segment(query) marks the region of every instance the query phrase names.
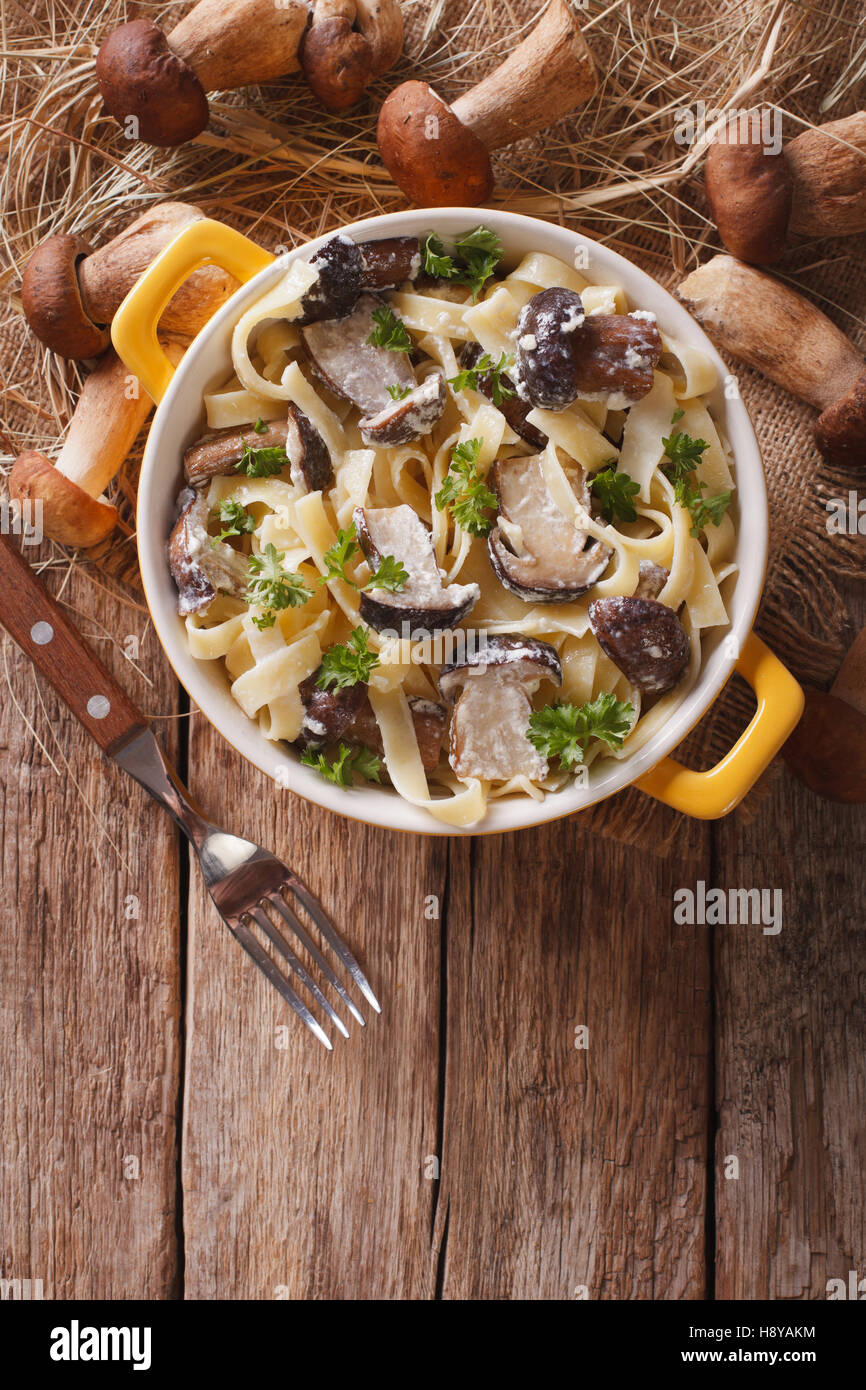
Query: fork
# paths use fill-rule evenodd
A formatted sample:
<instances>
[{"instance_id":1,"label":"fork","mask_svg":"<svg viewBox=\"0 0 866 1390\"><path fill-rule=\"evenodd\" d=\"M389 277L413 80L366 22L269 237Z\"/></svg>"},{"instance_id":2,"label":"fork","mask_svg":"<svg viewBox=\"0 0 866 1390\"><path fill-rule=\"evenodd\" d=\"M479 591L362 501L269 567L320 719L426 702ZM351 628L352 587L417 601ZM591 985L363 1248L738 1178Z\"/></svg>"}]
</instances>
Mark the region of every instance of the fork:
<instances>
[{"instance_id":1,"label":"fork","mask_svg":"<svg viewBox=\"0 0 866 1390\"><path fill-rule=\"evenodd\" d=\"M300 904L368 1004L378 1013L382 1010L362 970L306 884L286 865L262 847L222 830L200 811L164 755L148 723L74 627L5 534L0 534L0 584L3 593L0 622L43 674L103 751L148 791L173 818L195 849L210 896L230 932L311 1032L330 1051L332 1042L288 976L304 989L337 1031L347 1038L349 1030L293 947L301 946L353 1018L364 1027L364 1017L294 909ZM286 975L255 933L253 924L287 964ZM270 908L282 922L282 931L265 909Z\"/></svg>"}]
</instances>

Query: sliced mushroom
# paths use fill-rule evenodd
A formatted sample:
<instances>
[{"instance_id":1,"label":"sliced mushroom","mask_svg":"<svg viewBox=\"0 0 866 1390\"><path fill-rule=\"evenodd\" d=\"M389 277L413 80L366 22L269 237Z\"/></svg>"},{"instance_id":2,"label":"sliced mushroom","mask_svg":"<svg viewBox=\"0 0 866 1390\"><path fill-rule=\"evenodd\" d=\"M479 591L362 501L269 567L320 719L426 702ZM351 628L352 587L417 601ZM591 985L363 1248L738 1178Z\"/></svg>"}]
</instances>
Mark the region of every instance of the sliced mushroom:
<instances>
[{"instance_id":1,"label":"sliced mushroom","mask_svg":"<svg viewBox=\"0 0 866 1390\"><path fill-rule=\"evenodd\" d=\"M670 575L670 571L664 567L647 560L641 560L639 564L639 580L634 592L635 597L647 599L656 599L664 587Z\"/></svg>"},{"instance_id":2,"label":"sliced mushroom","mask_svg":"<svg viewBox=\"0 0 866 1390\"><path fill-rule=\"evenodd\" d=\"M390 238L356 243L343 234L338 234L323 245L310 261L311 267L317 271L318 279L301 301L301 315L296 322L301 326L332 319L341 319L352 313L362 292L366 290L378 291L395 288L418 276L421 269L421 257L418 239L411 237Z\"/></svg>"},{"instance_id":3,"label":"sliced mushroom","mask_svg":"<svg viewBox=\"0 0 866 1390\"><path fill-rule=\"evenodd\" d=\"M539 455L498 460L491 469L489 480L497 495L499 503L497 522L488 538L488 551L491 564L499 582L526 602L561 603L573 601L595 584L607 568L612 552L608 546L578 528L560 510L548 490ZM589 510L589 496L584 475L578 470L568 475L585 508Z\"/></svg>"},{"instance_id":4,"label":"sliced mushroom","mask_svg":"<svg viewBox=\"0 0 866 1390\"><path fill-rule=\"evenodd\" d=\"M294 403L289 404L287 418L286 451L289 459L291 480L296 487L306 492L323 491L333 483L334 475L330 453L321 435L306 415Z\"/></svg>"},{"instance_id":5,"label":"sliced mushroom","mask_svg":"<svg viewBox=\"0 0 866 1390\"><path fill-rule=\"evenodd\" d=\"M302 329L301 336L306 350L318 375L329 389L354 403L366 417L374 416L394 403L388 388L392 386L415 390L416 378L407 354L370 345L367 341L376 327L372 314L382 306L382 301L371 295L362 295L353 311L347 317L316 322Z\"/></svg>"},{"instance_id":6,"label":"sliced mushroom","mask_svg":"<svg viewBox=\"0 0 866 1390\"><path fill-rule=\"evenodd\" d=\"M428 435L443 415L447 401L446 383L442 373L434 372L401 400L390 402L389 406L374 415L362 418L358 423L364 442L374 447L396 446Z\"/></svg>"},{"instance_id":7,"label":"sliced mushroom","mask_svg":"<svg viewBox=\"0 0 866 1390\"><path fill-rule=\"evenodd\" d=\"M518 395L514 380L506 374L502 374L499 379L502 385L515 392L513 396L503 399L497 407L502 413L511 429L527 442L539 449L544 449L548 442L547 436L528 422L527 415L532 407ZM484 349L478 343L468 345L461 357L461 368L470 369L484 356ZM493 401L493 373L485 373L478 376L478 390L489 399Z\"/></svg>"},{"instance_id":8,"label":"sliced mushroom","mask_svg":"<svg viewBox=\"0 0 866 1390\"><path fill-rule=\"evenodd\" d=\"M408 281L415 281L420 273L422 262L419 240L413 237L398 237L359 243L358 247L361 257L361 288L373 291L397 288Z\"/></svg>"},{"instance_id":9,"label":"sliced mushroom","mask_svg":"<svg viewBox=\"0 0 866 1390\"><path fill-rule=\"evenodd\" d=\"M304 707L304 718L298 742L300 747L316 749L341 741L361 745L383 757L384 749L380 731L364 684L337 690L322 690L316 684L318 671L301 682L299 689ZM448 713L440 703L411 696L408 701L423 766L428 773L437 767L440 758Z\"/></svg>"},{"instance_id":10,"label":"sliced mushroom","mask_svg":"<svg viewBox=\"0 0 866 1390\"><path fill-rule=\"evenodd\" d=\"M533 407L560 411L577 399L578 391L574 361L573 334L586 322L581 297L575 292L559 287L552 287L535 294L521 310L518 322L517 364L519 392Z\"/></svg>"},{"instance_id":11,"label":"sliced mushroom","mask_svg":"<svg viewBox=\"0 0 866 1390\"><path fill-rule=\"evenodd\" d=\"M677 684L688 666L690 651L689 637L675 612L657 600L633 596L620 596L596 600L589 607L590 626L603 651L637 689L646 694L661 694Z\"/></svg>"},{"instance_id":12,"label":"sliced mushroom","mask_svg":"<svg viewBox=\"0 0 866 1390\"><path fill-rule=\"evenodd\" d=\"M625 408L652 390L654 369L662 353L662 342L654 316L643 311L627 315L584 314L580 297L572 291L554 287L534 295L522 309L518 324L518 391L532 407L562 411L577 398L602 400L612 409Z\"/></svg>"},{"instance_id":13,"label":"sliced mushroom","mask_svg":"<svg viewBox=\"0 0 866 1390\"><path fill-rule=\"evenodd\" d=\"M657 324L651 315L588 315L573 338L577 393L583 400L604 400L610 409L626 408L649 393L654 384L654 369L660 358L663 347Z\"/></svg>"},{"instance_id":14,"label":"sliced mushroom","mask_svg":"<svg viewBox=\"0 0 866 1390\"><path fill-rule=\"evenodd\" d=\"M405 585L398 593L375 587L360 594L360 613L362 619L377 631L398 630L404 622L412 632L428 636L453 627L468 615L481 594L478 584L445 586L437 563L431 535L421 519L410 506L403 504L392 508L372 509L356 508L353 516L360 545L371 569L375 572L385 556L391 556L402 564L409 575Z\"/></svg>"},{"instance_id":15,"label":"sliced mushroom","mask_svg":"<svg viewBox=\"0 0 866 1390\"><path fill-rule=\"evenodd\" d=\"M229 428L210 432L197 441L185 451L183 458L185 476L190 485L198 487L213 477L232 474L243 455L245 443L253 449L278 447L286 449L288 425L281 421L274 421L269 423L265 433L257 433L252 425L246 426L242 429Z\"/></svg>"},{"instance_id":16,"label":"sliced mushroom","mask_svg":"<svg viewBox=\"0 0 866 1390\"><path fill-rule=\"evenodd\" d=\"M522 775L538 781L547 775L548 763L526 738L532 709L531 697L544 679L560 686L563 675L558 655L549 643L517 635L490 635L482 647L462 661L443 666L439 680L440 692L450 701L461 690L451 720L449 762L458 777L503 780Z\"/></svg>"},{"instance_id":17,"label":"sliced mushroom","mask_svg":"<svg viewBox=\"0 0 866 1390\"><path fill-rule=\"evenodd\" d=\"M207 531L209 508L204 493L186 487L177 498L180 513L170 536L168 550L170 570L178 590L178 613L182 616L201 611L207 607L219 591L239 598L245 593L248 581L248 560L223 541L215 543Z\"/></svg>"}]
</instances>

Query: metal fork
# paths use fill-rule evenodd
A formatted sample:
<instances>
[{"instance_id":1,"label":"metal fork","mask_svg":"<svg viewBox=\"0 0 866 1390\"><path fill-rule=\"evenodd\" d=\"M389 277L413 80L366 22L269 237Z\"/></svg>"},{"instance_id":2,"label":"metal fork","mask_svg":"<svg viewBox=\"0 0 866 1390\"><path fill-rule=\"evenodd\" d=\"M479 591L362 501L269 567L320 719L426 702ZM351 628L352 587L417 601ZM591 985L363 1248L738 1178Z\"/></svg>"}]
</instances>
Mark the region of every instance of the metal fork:
<instances>
[{"instance_id":1,"label":"metal fork","mask_svg":"<svg viewBox=\"0 0 866 1390\"><path fill-rule=\"evenodd\" d=\"M278 992L321 1043L330 1050L333 1045L312 1012L252 928L254 924L285 961L290 975L345 1038L349 1031L294 948L300 946L360 1026L366 1021L294 909L299 903L366 1001L378 1013L382 1010L366 978L311 891L292 870L264 848L221 829L202 815L166 758L145 720L38 580L6 535L0 535L0 583L3 593L0 621L110 758L120 765L168 811L194 847L209 893L228 929ZM283 921L284 931L278 928L267 911L268 907Z\"/></svg>"}]
</instances>

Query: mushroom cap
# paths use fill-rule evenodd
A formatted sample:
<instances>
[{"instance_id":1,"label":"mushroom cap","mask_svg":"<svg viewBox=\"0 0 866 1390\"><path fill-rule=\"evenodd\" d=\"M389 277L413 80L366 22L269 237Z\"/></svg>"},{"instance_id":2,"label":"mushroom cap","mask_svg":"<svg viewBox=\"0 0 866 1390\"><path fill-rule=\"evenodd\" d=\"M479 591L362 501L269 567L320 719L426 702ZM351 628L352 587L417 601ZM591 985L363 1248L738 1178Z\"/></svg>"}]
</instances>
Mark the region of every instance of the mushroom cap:
<instances>
[{"instance_id":1,"label":"mushroom cap","mask_svg":"<svg viewBox=\"0 0 866 1390\"><path fill-rule=\"evenodd\" d=\"M488 150L424 81L409 81L398 86L384 102L379 115L377 135L380 154L392 177L409 199L421 206L473 206L486 202L495 186Z\"/></svg>"},{"instance_id":2,"label":"mushroom cap","mask_svg":"<svg viewBox=\"0 0 866 1390\"><path fill-rule=\"evenodd\" d=\"M838 465L866 465L866 372L864 372L850 389L840 400L823 411L813 427L814 438L819 451L828 462Z\"/></svg>"},{"instance_id":3,"label":"mushroom cap","mask_svg":"<svg viewBox=\"0 0 866 1390\"><path fill-rule=\"evenodd\" d=\"M372 74L373 66L373 53L369 41L353 28L348 18L333 17L314 23L305 33L300 50L300 62L308 84L316 97L330 111L339 112L348 109L359 100Z\"/></svg>"},{"instance_id":4,"label":"mushroom cap","mask_svg":"<svg viewBox=\"0 0 866 1390\"><path fill-rule=\"evenodd\" d=\"M441 668L438 682L440 693L449 701L463 688L469 678L492 669L499 670L515 683L534 687L543 679L551 680L558 687L562 681L562 666L555 648L550 644L539 639L518 634L489 634L477 648L467 651L463 658L444 663Z\"/></svg>"},{"instance_id":5,"label":"mushroom cap","mask_svg":"<svg viewBox=\"0 0 866 1390\"><path fill-rule=\"evenodd\" d=\"M814 792L825 799L846 804L866 804L866 716L843 700L819 691L806 690L803 716L783 748L782 754L790 770Z\"/></svg>"},{"instance_id":6,"label":"mushroom cap","mask_svg":"<svg viewBox=\"0 0 866 1390\"><path fill-rule=\"evenodd\" d=\"M782 150L773 153L751 138L753 131L744 127L749 123L740 122L711 144L707 152L705 168L705 190L711 216L728 251L742 261L759 265L774 263L783 254L792 208L793 182Z\"/></svg>"},{"instance_id":7,"label":"mushroom cap","mask_svg":"<svg viewBox=\"0 0 866 1390\"><path fill-rule=\"evenodd\" d=\"M114 528L118 518L117 507L93 498L75 483L66 477L43 455L36 451L27 451L17 458L9 477L10 496L21 501L40 502L42 507L42 526L45 534L64 545L85 548L94 546L106 538Z\"/></svg>"},{"instance_id":8,"label":"mushroom cap","mask_svg":"<svg viewBox=\"0 0 866 1390\"><path fill-rule=\"evenodd\" d=\"M690 655L690 639L674 610L656 600L633 596L614 596L596 600L589 605L588 615L591 629L603 652L637 689L646 694L661 694L674 687L686 672Z\"/></svg>"},{"instance_id":9,"label":"mushroom cap","mask_svg":"<svg viewBox=\"0 0 866 1390\"><path fill-rule=\"evenodd\" d=\"M48 347L63 357L74 358L91 358L99 355L108 347L110 336L108 327L93 323L83 306L77 270L78 262L91 254L92 248L82 237L72 234L60 234L48 238L35 249L25 268L21 285L21 297L25 316L32 331Z\"/></svg>"},{"instance_id":10,"label":"mushroom cap","mask_svg":"<svg viewBox=\"0 0 866 1390\"><path fill-rule=\"evenodd\" d=\"M137 19L116 28L101 45L96 60L96 76L106 110L122 124L130 116L137 118L139 138L156 146L176 146L194 138L206 127L209 117L207 96L193 69L171 49L163 31L150 19Z\"/></svg>"}]
</instances>

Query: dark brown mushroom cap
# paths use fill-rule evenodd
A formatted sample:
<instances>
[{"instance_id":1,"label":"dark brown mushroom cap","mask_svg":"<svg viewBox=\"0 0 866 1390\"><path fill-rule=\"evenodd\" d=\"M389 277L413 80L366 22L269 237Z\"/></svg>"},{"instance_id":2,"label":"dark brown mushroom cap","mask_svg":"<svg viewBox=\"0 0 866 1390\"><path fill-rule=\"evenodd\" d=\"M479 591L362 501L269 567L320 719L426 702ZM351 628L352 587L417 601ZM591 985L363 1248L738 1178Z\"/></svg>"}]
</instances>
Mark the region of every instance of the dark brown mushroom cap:
<instances>
[{"instance_id":1,"label":"dark brown mushroom cap","mask_svg":"<svg viewBox=\"0 0 866 1390\"><path fill-rule=\"evenodd\" d=\"M192 488L184 488L177 499L178 515L167 546L170 571L178 590L178 613L182 616L203 611L219 591L239 597L245 593L248 580L248 560L223 541L212 541L207 532L209 509L204 493Z\"/></svg>"},{"instance_id":2,"label":"dark brown mushroom cap","mask_svg":"<svg viewBox=\"0 0 866 1390\"><path fill-rule=\"evenodd\" d=\"M444 376L441 372L434 372L402 399L394 401L375 415L362 418L359 422L359 428L364 442L375 447L394 447L428 435L443 415L447 401L447 393Z\"/></svg>"},{"instance_id":3,"label":"dark brown mushroom cap","mask_svg":"<svg viewBox=\"0 0 866 1390\"><path fill-rule=\"evenodd\" d=\"M866 466L866 371L844 396L820 415L813 428L814 439L819 450L826 460L835 465Z\"/></svg>"},{"instance_id":4,"label":"dark brown mushroom cap","mask_svg":"<svg viewBox=\"0 0 866 1390\"><path fill-rule=\"evenodd\" d=\"M316 749L342 741L361 745L383 757L384 748L380 730L369 699L367 684L360 684L348 688L323 690L316 684L321 668L300 683L299 691L304 708L304 717L297 747ZM438 765L447 722L447 709L439 703L410 696L408 701L423 766L428 773Z\"/></svg>"},{"instance_id":5,"label":"dark brown mushroom cap","mask_svg":"<svg viewBox=\"0 0 866 1390\"><path fill-rule=\"evenodd\" d=\"M419 239L415 237L396 237L357 243L361 259L361 288L375 292L398 287L407 281L414 281L420 273L422 262Z\"/></svg>"},{"instance_id":6,"label":"dark brown mushroom cap","mask_svg":"<svg viewBox=\"0 0 866 1390\"><path fill-rule=\"evenodd\" d=\"M546 678L558 686L562 680L562 668L558 654L552 645L539 639L516 634L492 634L485 636L475 650L467 652L461 659L443 664L438 681L440 693L450 701L476 673L495 669L505 673L517 683L531 684Z\"/></svg>"},{"instance_id":7,"label":"dark brown mushroom cap","mask_svg":"<svg viewBox=\"0 0 866 1390\"><path fill-rule=\"evenodd\" d=\"M775 152L766 149L760 141L753 141L751 125L746 129L741 127L728 130L708 147L705 168L705 190L711 215L726 248L740 260L756 265L772 264L783 254L792 208L793 183L782 149Z\"/></svg>"},{"instance_id":8,"label":"dark brown mushroom cap","mask_svg":"<svg viewBox=\"0 0 866 1390\"><path fill-rule=\"evenodd\" d=\"M156 146L176 146L193 139L205 129L209 118L207 95L193 69L172 51L162 30L149 19L137 19L116 28L101 45L96 61L96 76L106 110L122 124L131 116L137 118L139 138Z\"/></svg>"},{"instance_id":9,"label":"dark brown mushroom cap","mask_svg":"<svg viewBox=\"0 0 866 1390\"><path fill-rule=\"evenodd\" d=\"M551 287L536 293L524 306L519 316L517 362L521 393L533 407L557 411L565 408L576 399L578 392L574 355L574 335L585 319L582 301L576 292L560 287Z\"/></svg>"},{"instance_id":10,"label":"dark brown mushroom cap","mask_svg":"<svg viewBox=\"0 0 866 1390\"><path fill-rule=\"evenodd\" d=\"M244 447L248 444L251 449L286 448L288 427L286 422L274 420L268 423L264 433L257 433L252 423L240 429L231 427L207 433L185 450L183 457L185 478L192 486L199 487L213 477L233 475L244 453Z\"/></svg>"},{"instance_id":11,"label":"dark brown mushroom cap","mask_svg":"<svg viewBox=\"0 0 866 1390\"><path fill-rule=\"evenodd\" d=\"M290 462L290 474L293 484L310 492L323 491L332 484L334 476L330 453L321 435L303 411L290 402L287 415L286 451Z\"/></svg>"},{"instance_id":12,"label":"dark brown mushroom cap","mask_svg":"<svg viewBox=\"0 0 866 1390\"><path fill-rule=\"evenodd\" d=\"M829 800L846 804L866 804L866 716L845 701L821 692L806 689L804 714L782 750L782 755L792 772L818 795Z\"/></svg>"},{"instance_id":13,"label":"dark brown mushroom cap","mask_svg":"<svg viewBox=\"0 0 866 1390\"><path fill-rule=\"evenodd\" d=\"M660 694L672 688L682 677L688 665L690 650L688 635L674 610L655 600L632 596L617 596L594 601L589 607L590 626L603 651L635 688L647 694Z\"/></svg>"},{"instance_id":14,"label":"dark brown mushroom cap","mask_svg":"<svg viewBox=\"0 0 866 1390\"><path fill-rule=\"evenodd\" d=\"M100 355L111 341L108 326L94 324L84 309L77 270L78 263L92 253L92 248L82 237L72 234L60 234L48 238L37 247L26 265L21 284L22 307L30 328L43 343L61 356L72 358L88 358Z\"/></svg>"},{"instance_id":15,"label":"dark brown mushroom cap","mask_svg":"<svg viewBox=\"0 0 866 1390\"><path fill-rule=\"evenodd\" d=\"M337 235L324 244L310 261L310 265L317 273L317 280L301 300L301 316L294 322L300 326L346 317L354 310L361 288L362 257L359 247L346 235Z\"/></svg>"},{"instance_id":16,"label":"dark brown mushroom cap","mask_svg":"<svg viewBox=\"0 0 866 1390\"><path fill-rule=\"evenodd\" d=\"M494 183L489 153L482 143L456 116L425 82L409 81L398 86L383 103L378 120L377 139L382 158L392 177L410 200L421 206L473 206L486 202L492 192Z\"/></svg>"},{"instance_id":17,"label":"dark brown mushroom cap","mask_svg":"<svg viewBox=\"0 0 866 1390\"><path fill-rule=\"evenodd\" d=\"M315 19L304 35L299 53L300 63L308 84L316 97L329 111L338 112L346 110L359 101L372 74L373 58L371 45L362 34L353 29L351 22L345 17L332 16L319 22Z\"/></svg>"},{"instance_id":18,"label":"dark brown mushroom cap","mask_svg":"<svg viewBox=\"0 0 866 1390\"><path fill-rule=\"evenodd\" d=\"M43 455L35 451L27 451L17 459L9 476L9 491L12 498L21 502L42 504L42 526L46 535L66 546L87 548L97 545L113 530L118 518L117 508L92 497L64 475Z\"/></svg>"}]
</instances>

